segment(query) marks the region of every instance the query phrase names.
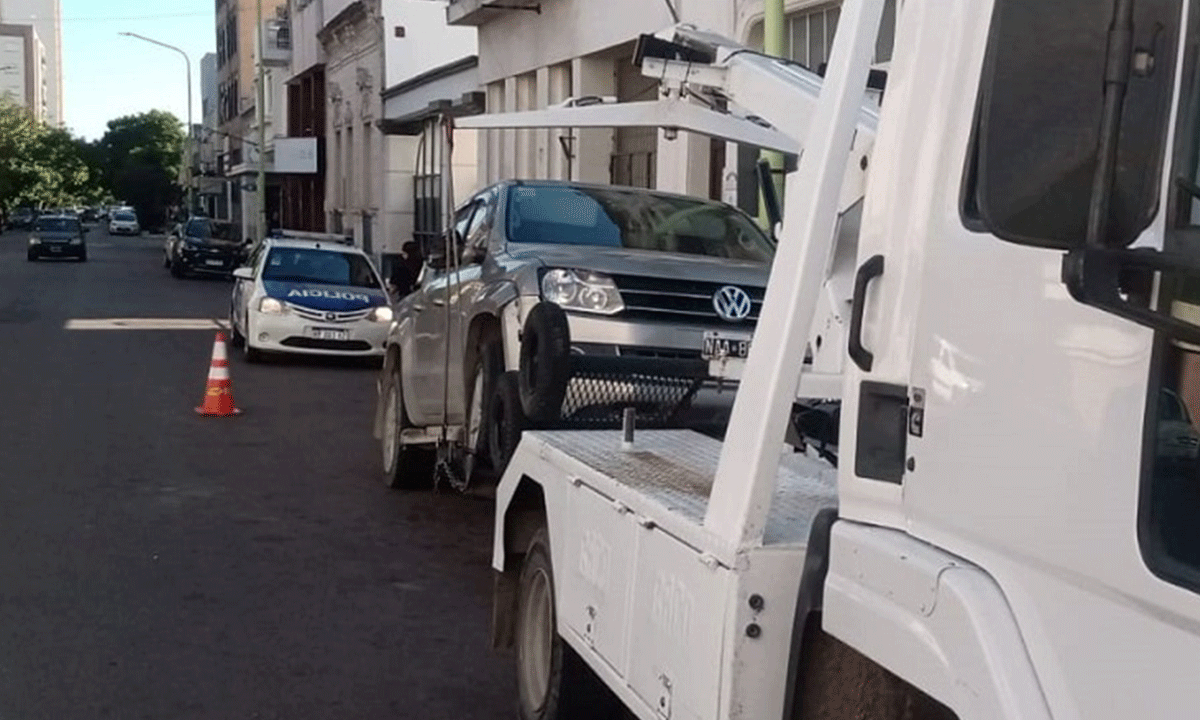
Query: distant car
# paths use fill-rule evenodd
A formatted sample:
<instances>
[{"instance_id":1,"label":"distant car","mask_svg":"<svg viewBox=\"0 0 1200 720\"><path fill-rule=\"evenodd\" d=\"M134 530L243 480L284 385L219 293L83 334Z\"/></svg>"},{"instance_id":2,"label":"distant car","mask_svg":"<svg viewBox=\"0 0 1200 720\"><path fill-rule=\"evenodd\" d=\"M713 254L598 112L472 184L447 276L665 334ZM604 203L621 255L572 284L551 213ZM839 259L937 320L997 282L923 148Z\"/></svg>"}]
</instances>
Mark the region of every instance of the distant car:
<instances>
[{"instance_id":1,"label":"distant car","mask_svg":"<svg viewBox=\"0 0 1200 720\"><path fill-rule=\"evenodd\" d=\"M108 230L110 235L129 235L136 236L141 234L141 228L136 214L130 211L118 211L113 213L109 222Z\"/></svg>"},{"instance_id":2,"label":"distant car","mask_svg":"<svg viewBox=\"0 0 1200 720\"><path fill-rule=\"evenodd\" d=\"M72 215L44 215L35 220L29 240L27 255L28 261L34 261L44 257L72 257L82 261L87 261L87 248L84 229L78 218Z\"/></svg>"},{"instance_id":3,"label":"distant car","mask_svg":"<svg viewBox=\"0 0 1200 720\"><path fill-rule=\"evenodd\" d=\"M269 238L263 241L251 254L246 265L233 272L236 284L231 297L230 316L233 344L243 349L247 361L257 361L263 352L278 352L338 356L379 357L383 355L388 331L393 315L383 283L367 255L360 249L334 241L325 241Z\"/></svg>"},{"instance_id":4,"label":"distant car","mask_svg":"<svg viewBox=\"0 0 1200 720\"><path fill-rule=\"evenodd\" d=\"M34 221L37 219L38 213L31 208L25 207L14 209L8 220L8 229L28 230L32 229Z\"/></svg>"},{"instance_id":5,"label":"distant car","mask_svg":"<svg viewBox=\"0 0 1200 720\"><path fill-rule=\"evenodd\" d=\"M245 257L245 245L240 239L237 227L230 222L196 217L176 226L168 236L164 245L164 267L168 268L174 277L181 278L191 274L209 274L228 275L241 265Z\"/></svg>"}]
</instances>

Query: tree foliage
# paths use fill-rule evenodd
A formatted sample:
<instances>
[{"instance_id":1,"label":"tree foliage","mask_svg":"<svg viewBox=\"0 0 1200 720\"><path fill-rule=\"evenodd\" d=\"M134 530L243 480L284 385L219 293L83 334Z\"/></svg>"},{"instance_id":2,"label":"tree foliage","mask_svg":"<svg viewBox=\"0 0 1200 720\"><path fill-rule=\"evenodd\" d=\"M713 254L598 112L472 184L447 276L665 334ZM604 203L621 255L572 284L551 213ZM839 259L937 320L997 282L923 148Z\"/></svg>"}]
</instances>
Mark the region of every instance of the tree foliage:
<instances>
[{"instance_id":1,"label":"tree foliage","mask_svg":"<svg viewBox=\"0 0 1200 720\"><path fill-rule=\"evenodd\" d=\"M179 202L182 194L177 182L180 172L183 149L186 137L180 120L171 113L159 110L153 110L148 112L114 119L108 123L108 130L99 143L98 151L102 165L102 182L119 198L136 207L144 224L152 226L161 223L165 217L168 207Z\"/></svg>"},{"instance_id":2,"label":"tree foliage","mask_svg":"<svg viewBox=\"0 0 1200 720\"><path fill-rule=\"evenodd\" d=\"M177 182L181 166L185 135L182 123L172 113L156 110L111 120L104 137L95 142L72 136L69 131L37 122L20 106L0 100L0 215L20 206L40 208L98 204L114 199L127 202L137 208L144 224L151 225L161 222L170 206L178 202L182 194Z\"/></svg>"},{"instance_id":3,"label":"tree foliage","mask_svg":"<svg viewBox=\"0 0 1200 720\"><path fill-rule=\"evenodd\" d=\"M21 205L37 207L64 206L85 202L99 194L99 184L82 157L80 149L85 142L72 137L69 132L40 123L32 119L23 107L0 101L0 211L6 211Z\"/></svg>"}]
</instances>

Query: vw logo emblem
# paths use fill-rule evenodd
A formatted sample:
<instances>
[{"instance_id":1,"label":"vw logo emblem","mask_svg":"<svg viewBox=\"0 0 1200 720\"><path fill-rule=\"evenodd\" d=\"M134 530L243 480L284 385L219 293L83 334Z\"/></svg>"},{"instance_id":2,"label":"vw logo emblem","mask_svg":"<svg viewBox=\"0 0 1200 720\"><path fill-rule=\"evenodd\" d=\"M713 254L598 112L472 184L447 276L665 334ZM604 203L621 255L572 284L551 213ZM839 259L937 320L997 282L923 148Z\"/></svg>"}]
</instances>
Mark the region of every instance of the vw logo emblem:
<instances>
[{"instance_id":1,"label":"vw logo emblem","mask_svg":"<svg viewBox=\"0 0 1200 720\"><path fill-rule=\"evenodd\" d=\"M734 286L724 286L713 295L713 306L718 316L724 320L734 322L744 320L750 315L752 308L752 300L746 291Z\"/></svg>"},{"instance_id":2,"label":"vw logo emblem","mask_svg":"<svg viewBox=\"0 0 1200 720\"><path fill-rule=\"evenodd\" d=\"M331 321L335 320L336 318L336 314L332 312L327 312L325 315L326 320Z\"/></svg>"}]
</instances>

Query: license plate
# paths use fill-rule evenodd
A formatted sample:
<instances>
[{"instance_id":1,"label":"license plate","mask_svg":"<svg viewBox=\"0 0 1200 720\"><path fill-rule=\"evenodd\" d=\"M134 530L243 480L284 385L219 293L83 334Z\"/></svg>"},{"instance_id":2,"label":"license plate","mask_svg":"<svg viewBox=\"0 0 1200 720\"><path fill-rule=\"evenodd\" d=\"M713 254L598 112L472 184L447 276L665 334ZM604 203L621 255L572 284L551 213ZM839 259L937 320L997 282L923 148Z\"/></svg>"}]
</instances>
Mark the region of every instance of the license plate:
<instances>
[{"instance_id":1,"label":"license plate","mask_svg":"<svg viewBox=\"0 0 1200 720\"><path fill-rule=\"evenodd\" d=\"M348 330L321 328L309 328L310 337L314 339L322 340L345 341L348 337Z\"/></svg>"},{"instance_id":2,"label":"license plate","mask_svg":"<svg viewBox=\"0 0 1200 720\"><path fill-rule=\"evenodd\" d=\"M220 267L224 265L224 261L217 259L209 259L205 261L205 265L210 266Z\"/></svg>"},{"instance_id":3,"label":"license plate","mask_svg":"<svg viewBox=\"0 0 1200 720\"><path fill-rule=\"evenodd\" d=\"M724 334L717 332L705 332L702 350L702 359L707 360L717 360L729 358L743 359L748 356L751 340L750 336Z\"/></svg>"},{"instance_id":4,"label":"license plate","mask_svg":"<svg viewBox=\"0 0 1200 720\"><path fill-rule=\"evenodd\" d=\"M62 250L62 248L58 246L50 246L50 249L52 253L60 253Z\"/></svg>"}]
</instances>

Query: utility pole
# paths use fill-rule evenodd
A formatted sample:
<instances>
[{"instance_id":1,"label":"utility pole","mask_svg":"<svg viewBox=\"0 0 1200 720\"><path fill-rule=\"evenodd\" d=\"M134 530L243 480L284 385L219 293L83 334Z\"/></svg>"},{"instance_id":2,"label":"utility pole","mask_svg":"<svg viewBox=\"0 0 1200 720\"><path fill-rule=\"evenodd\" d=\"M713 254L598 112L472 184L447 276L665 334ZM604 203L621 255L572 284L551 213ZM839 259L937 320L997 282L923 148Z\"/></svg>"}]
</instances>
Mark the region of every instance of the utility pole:
<instances>
[{"instance_id":1,"label":"utility pole","mask_svg":"<svg viewBox=\"0 0 1200 720\"><path fill-rule=\"evenodd\" d=\"M265 42L262 0L256 0L256 32L258 41L257 66L257 85L258 151L257 190L258 210L258 226L257 241L262 242L268 234L267 227L265 153L266 149L265 68L264 56L265 50Z\"/></svg>"},{"instance_id":2,"label":"utility pole","mask_svg":"<svg viewBox=\"0 0 1200 720\"><path fill-rule=\"evenodd\" d=\"M764 34L764 52L769 55L783 58L786 54L785 0L766 0L763 24ZM783 180L784 158L781 152L763 150L760 157L769 163L777 197L783 199ZM760 225L766 229L773 231L766 208L764 187L759 194L759 210L758 217Z\"/></svg>"}]
</instances>

